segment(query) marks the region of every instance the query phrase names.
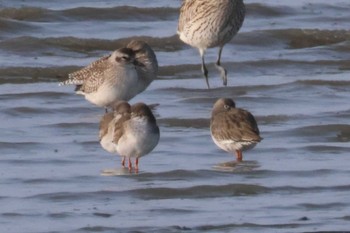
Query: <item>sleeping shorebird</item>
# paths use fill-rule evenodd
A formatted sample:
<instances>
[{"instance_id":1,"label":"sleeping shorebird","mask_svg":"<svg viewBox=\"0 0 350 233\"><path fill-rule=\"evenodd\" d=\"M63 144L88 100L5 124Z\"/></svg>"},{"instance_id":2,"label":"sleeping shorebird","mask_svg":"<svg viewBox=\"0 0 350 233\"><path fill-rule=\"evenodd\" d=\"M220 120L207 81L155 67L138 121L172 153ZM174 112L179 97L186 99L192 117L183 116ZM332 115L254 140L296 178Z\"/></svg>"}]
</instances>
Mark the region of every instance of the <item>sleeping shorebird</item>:
<instances>
[{"instance_id":1,"label":"sleeping shorebird","mask_svg":"<svg viewBox=\"0 0 350 233\"><path fill-rule=\"evenodd\" d=\"M135 158L135 170L138 171L139 158L151 152L155 147L158 143L160 136L159 128L158 128L155 117L150 109L146 104L142 103L137 103L131 106L131 114L130 119L126 120L121 126L123 127L115 128L113 141L116 145L116 149L119 154L128 158L128 166L129 170L132 170L132 163L131 158Z\"/></svg>"},{"instance_id":2,"label":"sleeping shorebird","mask_svg":"<svg viewBox=\"0 0 350 233\"><path fill-rule=\"evenodd\" d=\"M102 148L111 153L117 153L116 145L113 141L115 131L120 132L120 130L122 126L125 121L130 119L131 110L131 106L125 101L120 101L112 107L113 112L109 112L104 114L101 119L100 121L99 130L99 140L102 147ZM125 164L125 157L122 157L122 165L124 168Z\"/></svg>"},{"instance_id":3,"label":"sleeping shorebird","mask_svg":"<svg viewBox=\"0 0 350 233\"><path fill-rule=\"evenodd\" d=\"M223 80L223 85L227 86L227 71L221 64L221 55L223 46L233 38L242 26L245 16L245 6L242 0L183 0L182 5L180 9L180 13L177 33L182 41L194 47L198 48L202 61L202 72L205 77L208 88L210 88L208 78L208 71L205 64L204 55L207 48L219 47L218 58L216 62L216 66L220 73Z\"/></svg>"},{"instance_id":4,"label":"sleeping shorebird","mask_svg":"<svg viewBox=\"0 0 350 233\"><path fill-rule=\"evenodd\" d=\"M253 115L249 112L243 109L236 108L233 100L226 98L222 98L218 99L214 105L212 112L210 125L211 135L214 142L218 147L228 152L235 152L236 154L237 161L242 161L243 159L242 151L254 148L253 147L262 140L259 131L257 123Z\"/></svg>"},{"instance_id":5,"label":"sleeping shorebird","mask_svg":"<svg viewBox=\"0 0 350 233\"><path fill-rule=\"evenodd\" d=\"M158 65L156 57L152 49L143 41L131 41L128 45L115 51L110 55L103 57L84 68L75 72L71 73L66 81L60 83L59 85L67 85L71 84L76 85L75 93L83 95L88 101L98 106L107 108L121 100L127 101L146 89L152 81L157 77Z\"/></svg>"}]
</instances>

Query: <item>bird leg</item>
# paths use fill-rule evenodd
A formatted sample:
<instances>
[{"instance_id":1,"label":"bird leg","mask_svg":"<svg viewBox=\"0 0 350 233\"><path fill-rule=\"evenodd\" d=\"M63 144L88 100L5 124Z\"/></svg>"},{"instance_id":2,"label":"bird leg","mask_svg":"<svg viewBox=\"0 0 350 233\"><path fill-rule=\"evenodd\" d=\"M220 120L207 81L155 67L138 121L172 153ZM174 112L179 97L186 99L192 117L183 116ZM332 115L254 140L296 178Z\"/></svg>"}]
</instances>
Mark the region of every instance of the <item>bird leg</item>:
<instances>
[{"instance_id":1,"label":"bird leg","mask_svg":"<svg viewBox=\"0 0 350 233\"><path fill-rule=\"evenodd\" d=\"M136 158L135 163L135 168L136 174L138 171L139 167L138 166L139 162L139 158Z\"/></svg>"},{"instance_id":2,"label":"bird leg","mask_svg":"<svg viewBox=\"0 0 350 233\"><path fill-rule=\"evenodd\" d=\"M204 53L205 55L205 50L201 49L199 49L200 55L201 56L202 64L201 69L203 74L205 78L208 89L210 89L208 78L208 71L205 64Z\"/></svg>"},{"instance_id":3,"label":"bird leg","mask_svg":"<svg viewBox=\"0 0 350 233\"><path fill-rule=\"evenodd\" d=\"M121 162L123 169L125 166L125 156L122 157L122 162Z\"/></svg>"},{"instance_id":4,"label":"bird leg","mask_svg":"<svg viewBox=\"0 0 350 233\"><path fill-rule=\"evenodd\" d=\"M218 58L216 63L216 67L220 72L221 77L223 80L223 85L226 86L227 86L227 70L222 66L221 65L221 55L223 47L222 45L219 49Z\"/></svg>"},{"instance_id":5,"label":"bird leg","mask_svg":"<svg viewBox=\"0 0 350 233\"><path fill-rule=\"evenodd\" d=\"M128 168L130 172L132 169L132 163L130 157L128 159Z\"/></svg>"},{"instance_id":6,"label":"bird leg","mask_svg":"<svg viewBox=\"0 0 350 233\"><path fill-rule=\"evenodd\" d=\"M236 158L238 162L241 162L243 159L242 151L240 150L236 150Z\"/></svg>"}]
</instances>

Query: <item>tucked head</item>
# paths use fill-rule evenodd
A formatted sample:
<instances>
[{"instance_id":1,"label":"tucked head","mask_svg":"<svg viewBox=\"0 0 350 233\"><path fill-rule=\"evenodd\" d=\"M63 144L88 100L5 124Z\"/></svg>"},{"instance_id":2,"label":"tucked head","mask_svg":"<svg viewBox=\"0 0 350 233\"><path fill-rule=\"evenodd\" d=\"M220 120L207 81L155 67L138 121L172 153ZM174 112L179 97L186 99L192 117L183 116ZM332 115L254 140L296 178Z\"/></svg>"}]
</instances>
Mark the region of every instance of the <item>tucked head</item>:
<instances>
[{"instance_id":1,"label":"tucked head","mask_svg":"<svg viewBox=\"0 0 350 233\"><path fill-rule=\"evenodd\" d=\"M144 50L149 48L148 44L143 41L139 40L134 40L130 41L127 45L126 48L129 48L136 52L139 51Z\"/></svg>"},{"instance_id":2,"label":"tucked head","mask_svg":"<svg viewBox=\"0 0 350 233\"><path fill-rule=\"evenodd\" d=\"M235 103L232 99L228 98L219 98L215 103L213 107L212 114L212 116L220 112L227 111L231 109L231 108L235 108Z\"/></svg>"},{"instance_id":3,"label":"tucked head","mask_svg":"<svg viewBox=\"0 0 350 233\"><path fill-rule=\"evenodd\" d=\"M137 63L136 65L143 67L143 66L147 66L151 65L154 70L154 72L157 72L158 68L158 64L156 56L154 52L150 46L145 42L140 40L132 40L127 44L126 48L133 50Z\"/></svg>"},{"instance_id":4,"label":"tucked head","mask_svg":"<svg viewBox=\"0 0 350 233\"><path fill-rule=\"evenodd\" d=\"M135 59L135 54L133 50L128 48L125 48L125 47L114 51L111 55L109 59L118 63L123 64L134 63Z\"/></svg>"},{"instance_id":5,"label":"tucked head","mask_svg":"<svg viewBox=\"0 0 350 233\"><path fill-rule=\"evenodd\" d=\"M114 105L113 104L112 108L115 113L122 114L131 113L131 107L129 103L125 101L119 101Z\"/></svg>"},{"instance_id":6,"label":"tucked head","mask_svg":"<svg viewBox=\"0 0 350 233\"><path fill-rule=\"evenodd\" d=\"M155 121L155 118L152 112L148 106L146 104L142 103L137 103L131 106L132 117L146 117L150 119Z\"/></svg>"}]
</instances>

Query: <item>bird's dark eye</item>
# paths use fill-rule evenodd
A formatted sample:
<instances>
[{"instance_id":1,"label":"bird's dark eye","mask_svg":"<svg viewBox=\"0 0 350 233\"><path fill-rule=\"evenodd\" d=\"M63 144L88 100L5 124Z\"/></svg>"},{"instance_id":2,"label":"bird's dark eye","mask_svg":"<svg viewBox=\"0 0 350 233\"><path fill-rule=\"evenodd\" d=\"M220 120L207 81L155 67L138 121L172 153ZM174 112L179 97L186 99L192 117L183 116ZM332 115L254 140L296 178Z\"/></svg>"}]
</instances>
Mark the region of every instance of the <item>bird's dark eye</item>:
<instances>
[{"instance_id":1,"label":"bird's dark eye","mask_svg":"<svg viewBox=\"0 0 350 233\"><path fill-rule=\"evenodd\" d=\"M228 105L224 105L224 109L229 110L230 108L230 106Z\"/></svg>"},{"instance_id":2,"label":"bird's dark eye","mask_svg":"<svg viewBox=\"0 0 350 233\"><path fill-rule=\"evenodd\" d=\"M117 57L114 59L118 62L125 61L129 61L130 59L130 57L128 56L120 56L122 57Z\"/></svg>"}]
</instances>

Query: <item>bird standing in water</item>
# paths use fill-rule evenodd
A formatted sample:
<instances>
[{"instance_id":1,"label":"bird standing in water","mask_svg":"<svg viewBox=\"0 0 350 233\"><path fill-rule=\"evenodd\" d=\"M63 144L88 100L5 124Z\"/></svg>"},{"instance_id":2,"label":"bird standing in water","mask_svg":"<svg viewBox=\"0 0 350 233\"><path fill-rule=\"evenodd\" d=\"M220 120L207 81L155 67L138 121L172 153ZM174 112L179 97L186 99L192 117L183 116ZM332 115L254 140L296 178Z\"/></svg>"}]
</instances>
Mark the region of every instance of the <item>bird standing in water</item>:
<instances>
[{"instance_id":1,"label":"bird standing in water","mask_svg":"<svg viewBox=\"0 0 350 233\"><path fill-rule=\"evenodd\" d=\"M133 40L127 44L127 46L116 50L109 55L101 58L80 70L69 74L68 79L60 83L59 85L76 85L75 93L83 95L90 102L101 107L110 108L119 101L128 101L146 89L157 76L158 64L155 54L149 45L143 41Z\"/></svg>"},{"instance_id":2,"label":"bird standing in water","mask_svg":"<svg viewBox=\"0 0 350 233\"><path fill-rule=\"evenodd\" d=\"M235 103L232 99L226 98L222 98L217 100L213 107L212 112L210 126L211 135L214 142L218 147L228 152L236 153L236 157L237 161L243 161L243 156L242 151L246 150L251 149L257 145L262 139L260 136L260 134L257 123L253 115L249 112L243 109L236 108Z\"/></svg>"},{"instance_id":3,"label":"bird standing in water","mask_svg":"<svg viewBox=\"0 0 350 233\"><path fill-rule=\"evenodd\" d=\"M205 77L208 88L210 88L208 78L208 71L206 67L204 57L206 49L215 47L219 47L218 57L216 62L216 66L220 73L223 80L223 85L227 86L227 71L221 64L221 55L224 45L230 41L236 34L242 26L245 16L245 6L242 0L183 0L182 5L180 9L180 13L177 33L182 41L198 49L202 60L202 72Z\"/></svg>"},{"instance_id":4,"label":"bird standing in water","mask_svg":"<svg viewBox=\"0 0 350 233\"><path fill-rule=\"evenodd\" d=\"M120 101L112 107L112 112L105 113L102 117L100 121L99 128L99 140L102 148L111 153L117 153L116 145L113 141L115 132L120 132L124 122L130 119L131 111L131 106L125 101ZM125 158L126 157L122 156L122 166L125 167Z\"/></svg>"},{"instance_id":5,"label":"bird standing in water","mask_svg":"<svg viewBox=\"0 0 350 233\"><path fill-rule=\"evenodd\" d=\"M160 132L156 122L156 119L153 114L150 108L146 104L142 103L137 103L131 106L131 113L130 118L121 123L120 127L115 127L113 142L115 143L117 152L122 156L128 158L128 167L130 171L133 167L132 163L131 158L135 158L135 171L137 172L139 168L139 158L148 154L155 148L158 143L160 136Z\"/></svg>"}]
</instances>

